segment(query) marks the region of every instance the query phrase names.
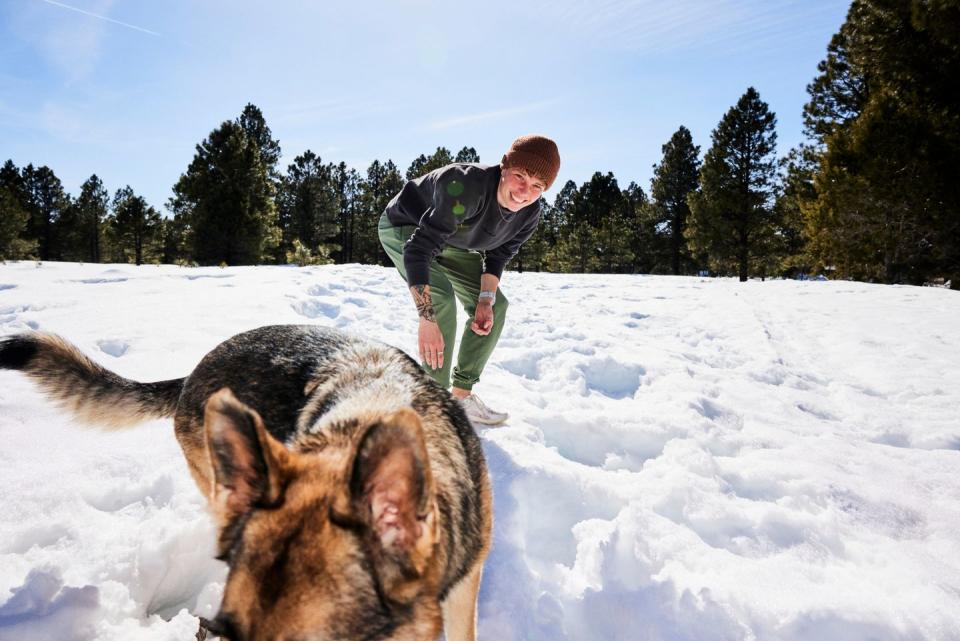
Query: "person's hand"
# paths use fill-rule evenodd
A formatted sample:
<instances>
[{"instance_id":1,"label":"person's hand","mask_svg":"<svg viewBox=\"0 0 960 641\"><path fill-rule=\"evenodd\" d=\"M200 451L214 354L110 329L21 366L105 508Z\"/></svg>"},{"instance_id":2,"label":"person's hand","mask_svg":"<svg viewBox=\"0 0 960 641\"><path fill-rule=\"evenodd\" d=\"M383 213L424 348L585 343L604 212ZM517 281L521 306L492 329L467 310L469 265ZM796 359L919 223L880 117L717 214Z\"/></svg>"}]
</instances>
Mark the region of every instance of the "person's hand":
<instances>
[{"instance_id":1,"label":"person's hand","mask_svg":"<svg viewBox=\"0 0 960 641\"><path fill-rule=\"evenodd\" d=\"M482 299L477 302L474 318L471 324L471 330L475 333L482 336L488 335L491 331L493 327L493 303L488 299Z\"/></svg>"},{"instance_id":2,"label":"person's hand","mask_svg":"<svg viewBox=\"0 0 960 641\"><path fill-rule=\"evenodd\" d=\"M419 348L421 359L434 369L439 369L443 366L444 340L438 325L436 322L427 320L422 317L419 319L418 340Z\"/></svg>"}]
</instances>

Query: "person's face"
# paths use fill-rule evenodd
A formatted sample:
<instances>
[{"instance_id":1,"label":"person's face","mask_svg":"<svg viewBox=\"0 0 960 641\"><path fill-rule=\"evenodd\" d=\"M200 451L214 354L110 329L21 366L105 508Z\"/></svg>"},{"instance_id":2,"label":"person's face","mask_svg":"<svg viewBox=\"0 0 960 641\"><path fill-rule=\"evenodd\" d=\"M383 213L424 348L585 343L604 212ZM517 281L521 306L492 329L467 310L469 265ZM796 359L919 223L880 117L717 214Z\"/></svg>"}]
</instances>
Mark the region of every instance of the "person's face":
<instances>
[{"instance_id":1,"label":"person's face","mask_svg":"<svg viewBox=\"0 0 960 641\"><path fill-rule=\"evenodd\" d=\"M515 212L537 200L546 188L542 179L533 176L523 169L511 167L502 170L501 177L497 192L497 198L500 206L510 211Z\"/></svg>"}]
</instances>

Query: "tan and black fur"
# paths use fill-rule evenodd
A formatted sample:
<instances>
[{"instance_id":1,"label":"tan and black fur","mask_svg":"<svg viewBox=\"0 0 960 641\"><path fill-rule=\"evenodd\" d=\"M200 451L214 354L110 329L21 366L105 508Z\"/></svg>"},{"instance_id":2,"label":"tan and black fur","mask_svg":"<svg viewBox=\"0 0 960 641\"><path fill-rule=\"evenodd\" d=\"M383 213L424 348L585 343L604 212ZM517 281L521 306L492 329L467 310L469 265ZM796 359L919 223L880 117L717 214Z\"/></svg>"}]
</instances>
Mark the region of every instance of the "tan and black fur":
<instances>
[{"instance_id":1,"label":"tan and black fur","mask_svg":"<svg viewBox=\"0 0 960 641\"><path fill-rule=\"evenodd\" d=\"M206 625L211 632L234 641L385 640L405 641L436 639L444 627L448 641L475 639L477 598L482 568L491 541L492 511L489 482L480 442L458 404L401 351L378 343L315 326L268 326L237 335L210 351L187 378L153 383L136 383L105 370L58 336L40 333L20 334L0 341L0 368L23 370L49 395L83 420L113 428L152 418L171 416L192 476L209 501L219 527L219 555L230 567L220 614Z\"/></svg>"}]
</instances>

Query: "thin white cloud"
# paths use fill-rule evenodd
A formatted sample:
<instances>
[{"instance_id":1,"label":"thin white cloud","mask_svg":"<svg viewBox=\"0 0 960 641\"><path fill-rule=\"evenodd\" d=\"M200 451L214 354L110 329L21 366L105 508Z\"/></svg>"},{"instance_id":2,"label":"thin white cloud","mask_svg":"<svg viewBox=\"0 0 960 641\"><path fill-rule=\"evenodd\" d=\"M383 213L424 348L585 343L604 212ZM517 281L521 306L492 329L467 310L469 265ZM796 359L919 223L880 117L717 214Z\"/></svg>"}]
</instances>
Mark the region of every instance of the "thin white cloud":
<instances>
[{"instance_id":1,"label":"thin white cloud","mask_svg":"<svg viewBox=\"0 0 960 641\"><path fill-rule=\"evenodd\" d=\"M65 4L51 0L41 0L42 2L69 10L91 17L118 25L141 32L158 37L162 34L141 27L120 21L101 15L87 11Z\"/></svg>"},{"instance_id":2,"label":"thin white cloud","mask_svg":"<svg viewBox=\"0 0 960 641\"><path fill-rule=\"evenodd\" d=\"M579 40L588 40L615 49L662 53L683 50L723 50L727 47L739 48L746 41L766 37L773 38L791 36L799 25L807 25L821 17L834 15L837 5L848 5L850 0L811 3L793 0L770 2L766 0L686 0L669 4L660 0L595 0L589 4L570 0L538 0L537 10L556 32L566 32Z\"/></svg>"},{"instance_id":3,"label":"thin white cloud","mask_svg":"<svg viewBox=\"0 0 960 641\"><path fill-rule=\"evenodd\" d=\"M276 112L271 114L271 122L289 127L314 126L320 122L338 122L366 117L371 115L387 113L390 109L381 98L373 98L358 97L319 101L307 104L288 104Z\"/></svg>"},{"instance_id":4,"label":"thin white cloud","mask_svg":"<svg viewBox=\"0 0 960 641\"><path fill-rule=\"evenodd\" d=\"M511 108L459 116L433 122L428 124L426 128L432 130L437 130L446 129L504 118L516 115L538 111L551 105L556 103L556 100L547 100Z\"/></svg>"}]
</instances>

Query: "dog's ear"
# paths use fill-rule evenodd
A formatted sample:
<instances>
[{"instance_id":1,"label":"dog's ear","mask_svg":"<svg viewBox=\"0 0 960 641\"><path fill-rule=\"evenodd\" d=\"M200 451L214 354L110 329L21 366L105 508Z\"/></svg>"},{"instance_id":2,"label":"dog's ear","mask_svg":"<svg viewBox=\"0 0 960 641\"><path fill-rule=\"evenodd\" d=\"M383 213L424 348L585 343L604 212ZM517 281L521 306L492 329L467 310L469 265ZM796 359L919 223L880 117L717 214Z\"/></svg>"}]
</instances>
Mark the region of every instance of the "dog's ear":
<instances>
[{"instance_id":1,"label":"dog's ear","mask_svg":"<svg viewBox=\"0 0 960 641\"><path fill-rule=\"evenodd\" d=\"M285 447L267 432L259 415L236 398L229 389L224 388L211 396L204 405L204 427L214 475L214 507L224 524L255 508L275 506L281 501L284 487L283 466L288 456Z\"/></svg>"},{"instance_id":2,"label":"dog's ear","mask_svg":"<svg viewBox=\"0 0 960 641\"><path fill-rule=\"evenodd\" d=\"M433 553L437 537L436 507L432 477L420 417L411 409L402 409L372 425L361 437L353 462L350 483L350 497L353 513L366 525L373 545L378 574L388 595L396 601L406 602L416 596L418 584Z\"/></svg>"}]
</instances>

